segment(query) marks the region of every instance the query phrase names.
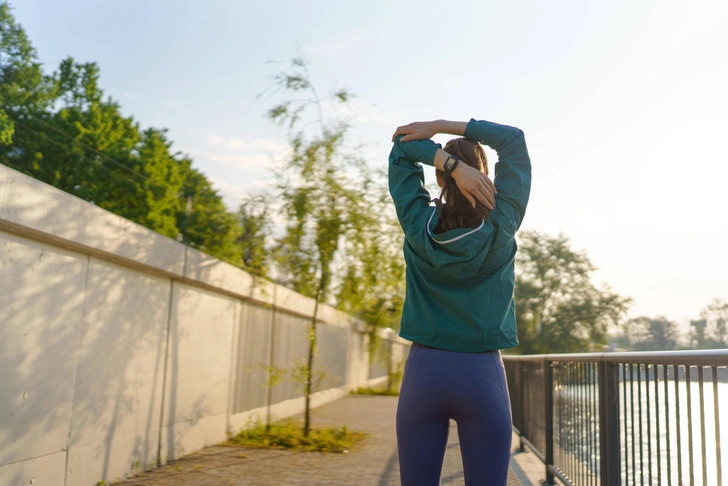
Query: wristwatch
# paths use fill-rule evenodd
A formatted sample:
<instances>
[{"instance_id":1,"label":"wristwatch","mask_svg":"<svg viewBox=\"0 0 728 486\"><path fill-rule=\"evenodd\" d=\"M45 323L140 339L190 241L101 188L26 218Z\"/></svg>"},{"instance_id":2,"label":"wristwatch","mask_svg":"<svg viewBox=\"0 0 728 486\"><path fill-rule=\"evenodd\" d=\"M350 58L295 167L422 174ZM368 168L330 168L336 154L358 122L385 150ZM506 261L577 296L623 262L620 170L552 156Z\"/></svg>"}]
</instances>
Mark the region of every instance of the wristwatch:
<instances>
[{"instance_id":1,"label":"wristwatch","mask_svg":"<svg viewBox=\"0 0 728 486\"><path fill-rule=\"evenodd\" d=\"M443 171L446 176L451 176L452 173L457 166L460 160L458 157L451 155L450 154L443 165ZM452 162L450 162L452 158Z\"/></svg>"}]
</instances>

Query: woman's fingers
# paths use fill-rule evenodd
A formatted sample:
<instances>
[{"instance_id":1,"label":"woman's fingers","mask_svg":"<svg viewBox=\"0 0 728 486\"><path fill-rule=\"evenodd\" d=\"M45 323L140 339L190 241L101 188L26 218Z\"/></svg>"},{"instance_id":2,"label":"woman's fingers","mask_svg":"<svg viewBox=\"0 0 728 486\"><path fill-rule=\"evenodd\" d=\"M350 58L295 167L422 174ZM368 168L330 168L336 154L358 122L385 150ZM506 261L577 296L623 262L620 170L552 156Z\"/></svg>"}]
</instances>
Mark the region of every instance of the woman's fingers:
<instances>
[{"instance_id":1,"label":"woman's fingers","mask_svg":"<svg viewBox=\"0 0 728 486\"><path fill-rule=\"evenodd\" d=\"M398 135L406 135L402 139L403 142L414 140L429 139L437 133L435 127L434 122L414 122L409 124L397 127L393 136L391 137L393 142Z\"/></svg>"},{"instance_id":2,"label":"woman's fingers","mask_svg":"<svg viewBox=\"0 0 728 486\"><path fill-rule=\"evenodd\" d=\"M459 164L453 174L460 191L475 208L476 200L480 202L486 207L492 210L495 206L494 186L487 176L482 172L474 168L467 165Z\"/></svg>"},{"instance_id":3,"label":"woman's fingers","mask_svg":"<svg viewBox=\"0 0 728 486\"><path fill-rule=\"evenodd\" d=\"M491 187L487 182L483 182L481 186L481 188L483 192L489 203L489 206L493 209L495 202L495 198L493 193L493 189ZM486 177L486 181L488 180Z\"/></svg>"},{"instance_id":4,"label":"woman's fingers","mask_svg":"<svg viewBox=\"0 0 728 486\"><path fill-rule=\"evenodd\" d=\"M462 193L470 203L475 210L476 207L476 201L474 197L468 193L466 192L461 191Z\"/></svg>"},{"instance_id":5,"label":"woman's fingers","mask_svg":"<svg viewBox=\"0 0 728 486\"><path fill-rule=\"evenodd\" d=\"M490 200L489 196L487 192L481 189L481 190L476 192L479 201L486 207L490 209L494 209L494 204Z\"/></svg>"},{"instance_id":6,"label":"woman's fingers","mask_svg":"<svg viewBox=\"0 0 728 486\"><path fill-rule=\"evenodd\" d=\"M495 202L490 193L481 183L475 182L471 184L467 184L462 187L459 187L461 192L475 209L476 205L476 200L478 201L486 207L492 210L495 206Z\"/></svg>"},{"instance_id":7,"label":"woman's fingers","mask_svg":"<svg viewBox=\"0 0 728 486\"><path fill-rule=\"evenodd\" d=\"M392 137L392 141L394 141L396 137L403 134L405 135L413 133L413 127L414 123L411 123L411 124L400 126L395 130L395 132Z\"/></svg>"},{"instance_id":8,"label":"woman's fingers","mask_svg":"<svg viewBox=\"0 0 728 486\"><path fill-rule=\"evenodd\" d=\"M491 189L494 194L497 194L497 191L495 187L494 183L491 179L486 176L486 180Z\"/></svg>"}]
</instances>

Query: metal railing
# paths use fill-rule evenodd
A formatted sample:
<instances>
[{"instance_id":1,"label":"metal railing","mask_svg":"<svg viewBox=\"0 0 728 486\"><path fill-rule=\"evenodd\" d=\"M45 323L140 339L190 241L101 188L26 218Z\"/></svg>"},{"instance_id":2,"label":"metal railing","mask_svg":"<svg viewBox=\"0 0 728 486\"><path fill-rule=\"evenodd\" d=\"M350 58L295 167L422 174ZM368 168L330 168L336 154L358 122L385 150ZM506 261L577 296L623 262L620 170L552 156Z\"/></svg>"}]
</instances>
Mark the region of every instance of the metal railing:
<instances>
[{"instance_id":1,"label":"metal railing","mask_svg":"<svg viewBox=\"0 0 728 486\"><path fill-rule=\"evenodd\" d=\"M721 423L728 421L728 350L570 354L503 356L507 372L514 427L523 447L527 447L545 464L547 482L553 485L555 478L567 485L663 485L722 486L724 472L728 470L728 434L721 435Z\"/></svg>"}]
</instances>

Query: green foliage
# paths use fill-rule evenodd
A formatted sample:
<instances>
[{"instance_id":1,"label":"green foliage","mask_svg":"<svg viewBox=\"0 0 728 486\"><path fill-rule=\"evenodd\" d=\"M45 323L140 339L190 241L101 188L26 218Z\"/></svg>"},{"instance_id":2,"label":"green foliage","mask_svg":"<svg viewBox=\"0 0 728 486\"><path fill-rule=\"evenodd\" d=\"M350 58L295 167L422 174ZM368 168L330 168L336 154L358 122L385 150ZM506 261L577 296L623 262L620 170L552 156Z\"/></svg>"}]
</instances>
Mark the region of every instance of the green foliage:
<instances>
[{"instance_id":1,"label":"green foliage","mask_svg":"<svg viewBox=\"0 0 728 486\"><path fill-rule=\"evenodd\" d=\"M227 211L221 198L208 179L199 171L191 167L192 162L188 159L182 159L182 172L184 181L180 194L183 200L191 200L191 211L188 216L186 209L180 210L177 214L177 225L186 243L208 254L235 265L241 264L239 249L235 243L240 233L240 228L235 214Z\"/></svg>"},{"instance_id":2,"label":"green foliage","mask_svg":"<svg viewBox=\"0 0 728 486\"><path fill-rule=\"evenodd\" d=\"M336 298L338 309L356 316L368 323L371 347L375 347L378 340L378 329L388 328L397 329L400 322L405 292L405 266L401 251L403 235L394 213L389 194L385 184L376 182L385 180L384 175L375 173L375 177L369 186L369 196L363 203L366 207L359 210L354 221L355 228L354 237L347 240L345 254L342 260L342 271L339 277L340 284Z\"/></svg>"},{"instance_id":3,"label":"green foliage","mask_svg":"<svg viewBox=\"0 0 728 486\"><path fill-rule=\"evenodd\" d=\"M331 428L311 429L306 437L299 424L290 421L279 424L273 424L269 430L262 424L257 424L251 428L242 431L230 439L226 444L233 445L279 449L297 449L306 451L327 452L345 452L366 435L362 433L349 431L345 426L340 428Z\"/></svg>"},{"instance_id":4,"label":"green foliage","mask_svg":"<svg viewBox=\"0 0 728 486\"><path fill-rule=\"evenodd\" d=\"M271 202L266 195L247 196L240 205L237 215L241 230L236 242L240 249L242 262L248 270L260 277L265 277L268 271L270 250L265 245L271 234Z\"/></svg>"},{"instance_id":5,"label":"green foliage","mask_svg":"<svg viewBox=\"0 0 728 486\"><path fill-rule=\"evenodd\" d=\"M249 371L255 368L259 368L265 373L266 377L266 381L263 386L267 388L276 386L276 385L280 384L288 373L288 370L274 365L268 365L264 363L259 363L255 366L247 368Z\"/></svg>"},{"instance_id":6,"label":"green foliage","mask_svg":"<svg viewBox=\"0 0 728 486\"><path fill-rule=\"evenodd\" d=\"M519 235L515 297L516 305L516 314L520 344L518 350L524 354L538 353L581 352L593 350L607 343L607 331L618 326L631 303L631 299L617 295L608 287L598 288L591 282L591 275L595 268L585 253L573 250L567 237L561 234L555 237L533 231L522 231Z\"/></svg>"},{"instance_id":7,"label":"green foliage","mask_svg":"<svg viewBox=\"0 0 728 486\"><path fill-rule=\"evenodd\" d=\"M361 388L361 387L351 391L351 394L367 395L386 396L399 396L399 389L376 388Z\"/></svg>"},{"instance_id":8,"label":"green foliage","mask_svg":"<svg viewBox=\"0 0 728 486\"><path fill-rule=\"evenodd\" d=\"M192 167L192 161L173 152L165 129L152 128L141 130L138 123L122 114L119 103L105 96L100 86L100 69L95 63L79 63L70 57L63 60L52 75L44 75L35 50L22 27L16 23L6 2L1 2L0 10L0 163L6 165L172 238L178 238L207 253L235 264L241 264L241 249L237 242L242 229L236 215L227 211L220 197L203 174ZM188 215L185 201L191 197L192 207Z\"/></svg>"},{"instance_id":9,"label":"green foliage","mask_svg":"<svg viewBox=\"0 0 728 486\"><path fill-rule=\"evenodd\" d=\"M0 145L7 145L11 144L14 132L14 125L10 119L2 108L0 108Z\"/></svg>"},{"instance_id":10,"label":"green foliage","mask_svg":"<svg viewBox=\"0 0 728 486\"><path fill-rule=\"evenodd\" d=\"M11 119L20 115L37 113L49 106L52 100L54 87L51 79L43 74L36 52L22 27L17 23L12 15L10 5L6 2L0 2L0 121L0 130L4 143L13 131Z\"/></svg>"},{"instance_id":11,"label":"green foliage","mask_svg":"<svg viewBox=\"0 0 728 486\"><path fill-rule=\"evenodd\" d=\"M327 377L327 373L323 370L319 370L309 369L308 365L306 361L301 362L293 365L290 370L287 370L290 380L295 383L299 390L304 391L308 383L310 383L310 392L320 389L324 379Z\"/></svg>"}]
</instances>

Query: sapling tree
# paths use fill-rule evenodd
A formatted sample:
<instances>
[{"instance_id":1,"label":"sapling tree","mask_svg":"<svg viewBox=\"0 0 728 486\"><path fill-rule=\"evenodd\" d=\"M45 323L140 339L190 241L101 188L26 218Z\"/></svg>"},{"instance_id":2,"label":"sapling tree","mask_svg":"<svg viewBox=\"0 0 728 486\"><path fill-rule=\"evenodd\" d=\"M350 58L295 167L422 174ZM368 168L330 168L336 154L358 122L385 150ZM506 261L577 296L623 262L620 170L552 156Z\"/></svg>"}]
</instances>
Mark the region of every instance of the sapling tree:
<instances>
[{"instance_id":1,"label":"sapling tree","mask_svg":"<svg viewBox=\"0 0 728 486\"><path fill-rule=\"evenodd\" d=\"M308 333L308 356L302 369L305 401L304 436L310 431L310 398L313 386L313 368L317 342L316 328L320 304L330 300L336 275L336 259L355 258L356 250L365 239L364 234L371 238L372 225L377 223L373 208L366 203L373 175L357 151L347 143L348 120L334 116L326 116L325 109L331 104L346 104L352 96L348 90L340 89L326 95L320 95L312 84L306 60L299 56L294 58L290 67L274 76L273 87L283 94L284 100L272 107L268 112L269 119L287 127L289 131L290 150L275 172L277 199L280 203L282 215L286 222L282 235L277 239L273 259L276 265L276 275L279 282L315 300Z\"/></svg>"}]
</instances>

